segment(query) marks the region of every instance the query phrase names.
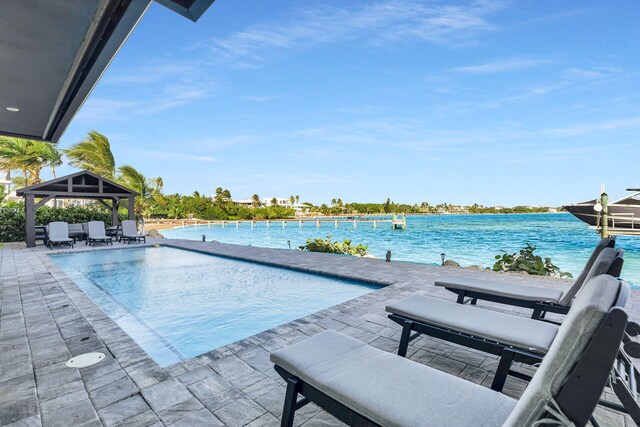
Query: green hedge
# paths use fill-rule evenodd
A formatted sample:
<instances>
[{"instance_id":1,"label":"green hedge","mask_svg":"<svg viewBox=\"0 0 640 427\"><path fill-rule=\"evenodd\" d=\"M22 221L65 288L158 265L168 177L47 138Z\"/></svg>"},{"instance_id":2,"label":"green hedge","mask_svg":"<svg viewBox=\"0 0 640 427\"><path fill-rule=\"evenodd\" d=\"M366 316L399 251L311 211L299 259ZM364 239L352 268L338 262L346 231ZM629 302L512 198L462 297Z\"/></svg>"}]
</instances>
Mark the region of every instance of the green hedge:
<instances>
[{"instance_id":1,"label":"green hedge","mask_svg":"<svg viewBox=\"0 0 640 427\"><path fill-rule=\"evenodd\" d=\"M64 208L53 208L45 206L36 210L36 225L44 225L56 221L63 221L69 223L78 223L92 221L103 221L107 226L111 225L111 213L105 209L93 208L70 207ZM24 232L25 225L24 208L17 209L0 209L0 242L24 241L25 237ZM126 219L122 212L119 219Z\"/></svg>"}]
</instances>

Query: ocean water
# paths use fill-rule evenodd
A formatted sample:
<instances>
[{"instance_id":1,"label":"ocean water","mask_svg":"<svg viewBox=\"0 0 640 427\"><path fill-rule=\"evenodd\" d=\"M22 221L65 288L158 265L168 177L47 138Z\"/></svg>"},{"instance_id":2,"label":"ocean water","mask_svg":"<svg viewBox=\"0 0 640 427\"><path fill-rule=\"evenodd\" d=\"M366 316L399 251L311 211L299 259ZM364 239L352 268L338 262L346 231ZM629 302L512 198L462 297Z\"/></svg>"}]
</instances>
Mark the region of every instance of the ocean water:
<instances>
[{"instance_id":1,"label":"ocean water","mask_svg":"<svg viewBox=\"0 0 640 427\"><path fill-rule=\"evenodd\" d=\"M274 221L268 229L264 223L256 223L255 229L248 223L242 223L238 228L232 223L223 228L219 225L213 226L194 226L162 231L164 237L199 240L205 235L207 241L216 240L221 242L283 249L296 248L310 238L326 237L330 233L334 240L352 239L352 244L365 244L374 256L384 258L388 250L392 252L392 261L405 261L437 265L441 263L441 253L465 266L476 265L491 267L499 251L516 252L528 242L537 247L536 254L549 258L564 271L577 275L581 270L589 255L600 238L597 234L570 214L551 214L468 215L407 216L407 230L392 230L389 223L379 224L376 230L371 223L361 223L355 229L351 223L340 223L337 229L333 223L324 223L317 229L314 223L307 223L301 229L297 223L292 223L283 228L281 223ZM623 270L623 277L635 284L640 284L640 237L618 237L617 246L625 249L625 262Z\"/></svg>"},{"instance_id":2,"label":"ocean water","mask_svg":"<svg viewBox=\"0 0 640 427\"><path fill-rule=\"evenodd\" d=\"M159 364L165 366L190 358L373 291L377 286L358 283L208 255L166 247L149 247L119 250L51 255L52 259L67 275Z\"/></svg>"}]
</instances>

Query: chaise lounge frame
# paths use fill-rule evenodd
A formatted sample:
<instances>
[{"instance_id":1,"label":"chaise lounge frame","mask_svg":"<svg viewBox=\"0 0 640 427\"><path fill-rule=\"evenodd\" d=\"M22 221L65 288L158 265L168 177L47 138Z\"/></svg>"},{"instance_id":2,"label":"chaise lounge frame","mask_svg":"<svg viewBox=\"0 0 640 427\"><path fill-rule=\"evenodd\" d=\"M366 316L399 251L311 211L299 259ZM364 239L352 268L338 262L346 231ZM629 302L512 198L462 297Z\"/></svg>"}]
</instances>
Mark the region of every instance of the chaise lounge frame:
<instances>
[{"instance_id":1,"label":"chaise lounge frame","mask_svg":"<svg viewBox=\"0 0 640 427\"><path fill-rule=\"evenodd\" d=\"M463 304L469 303L475 306L478 300L482 300L502 304L532 309L533 311L531 318L535 319L544 319L547 313L554 313L566 315L570 309L570 305L562 305L545 301L534 301L485 293L477 291L467 290L445 285L445 289L457 295L456 303ZM615 266L612 266L612 272L618 271L618 274L611 274L615 277L619 277L622 267L622 260L616 261ZM613 248L615 245L615 239L611 238L606 247Z\"/></svg>"},{"instance_id":2,"label":"chaise lounge frame","mask_svg":"<svg viewBox=\"0 0 640 427\"><path fill-rule=\"evenodd\" d=\"M529 382L532 377L521 372L511 369L514 362L520 362L530 365L534 365L541 362L546 353L529 350L479 336L475 336L453 328L449 328L429 323L390 312L388 318L403 327L398 350L398 356L406 357L409 343L423 334L446 341L499 356L499 363L491 387L495 391L501 392L509 375ZM636 423L640 424L640 407L637 402L637 385L640 381L640 374L621 348L613 369L611 387L623 405L603 400L598 402L603 406L629 414ZM617 278L620 274L624 259L619 255L612 263L607 274ZM622 344L630 341L630 335L634 335L635 322L629 322L622 339ZM622 288L626 290L626 295L622 290L617 305L624 305L629 296L629 288Z\"/></svg>"},{"instance_id":3,"label":"chaise lounge frame","mask_svg":"<svg viewBox=\"0 0 640 427\"><path fill-rule=\"evenodd\" d=\"M620 347L627 323L627 315L623 307L629 294L628 286L621 286L616 305L608 312L599 326L556 397L556 401L562 411L577 426L585 425L589 421L596 424L592 414L603 390L606 385ZM341 421L352 426L378 426L378 424L329 396L276 364L274 369L285 381L287 385L281 427L292 427L296 410L312 402L331 414ZM298 401L299 395L304 397Z\"/></svg>"}]
</instances>

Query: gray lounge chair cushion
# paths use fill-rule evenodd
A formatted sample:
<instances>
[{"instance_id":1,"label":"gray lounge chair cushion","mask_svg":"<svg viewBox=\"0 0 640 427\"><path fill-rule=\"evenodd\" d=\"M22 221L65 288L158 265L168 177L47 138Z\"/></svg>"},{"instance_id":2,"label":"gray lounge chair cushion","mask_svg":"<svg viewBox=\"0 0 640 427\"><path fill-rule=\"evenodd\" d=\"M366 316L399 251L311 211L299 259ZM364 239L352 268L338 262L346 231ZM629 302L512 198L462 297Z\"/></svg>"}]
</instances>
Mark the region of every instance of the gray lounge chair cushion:
<instances>
[{"instance_id":1,"label":"gray lounge chair cushion","mask_svg":"<svg viewBox=\"0 0 640 427\"><path fill-rule=\"evenodd\" d=\"M385 311L419 321L466 333L475 336L485 338L543 354L547 352L557 333L558 325L531 319L460 304L416 294L387 306Z\"/></svg>"},{"instance_id":2,"label":"gray lounge chair cushion","mask_svg":"<svg viewBox=\"0 0 640 427\"><path fill-rule=\"evenodd\" d=\"M583 282L599 275L607 273L611 267L614 261L618 256L622 257L624 254L624 250L605 247L600 252L593 263L591 267L587 272L583 281ZM559 303L562 305L570 305L572 300L579 292L583 284L578 284L579 278L573 284L565 289Z\"/></svg>"},{"instance_id":3,"label":"gray lounge chair cushion","mask_svg":"<svg viewBox=\"0 0 640 427\"><path fill-rule=\"evenodd\" d=\"M584 267L571 286L567 287L563 293L560 302L563 305L567 305L575 296L584 283L596 260L604 248L608 247L613 248L615 244L615 240L611 238L602 238L588 259ZM597 274L603 274L602 272Z\"/></svg>"},{"instance_id":4,"label":"gray lounge chair cushion","mask_svg":"<svg viewBox=\"0 0 640 427\"><path fill-rule=\"evenodd\" d=\"M579 295L575 299L572 308L560 327L557 336L535 375L523 394L516 407L507 420L504 426L528 426L540 418L545 411L545 406L550 404L551 399L557 395L573 367L581 356L591 338L603 320L606 314L615 303L621 286L618 280L608 275L600 275L587 281Z\"/></svg>"},{"instance_id":5,"label":"gray lounge chair cushion","mask_svg":"<svg viewBox=\"0 0 640 427\"><path fill-rule=\"evenodd\" d=\"M498 296L530 301L538 301L554 303L558 303L563 293L563 289L538 286L533 286L504 281L494 281L469 277L457 276L450 276L435 281L435 285L450 288L476 292Z\"/></svg>"},{"instance_id":6,"label":"gray lounge chair cushion","mask_svg":"<svg viewBox=\"0 0 640 427\"><path fill-rule=\"evenodd\" d=\"M122 236L126 238L138 238L143 237L142 235L137 232L137 228L136 221L132 220L123 220L122 223Z\"/></svg>"},{"instance_id":7,"label":"gray lounge chair cushion","mask_svg":"<svg viewBox=\"0 0 640 427\"><path fill-rule=\"evenodd\" d=\"M73 239L69 238L69 233L68 224L65 222L51 222L48 226L48 241L55 243L66 243L73 242Z\"/></svg>"},{"instance_id":8,"label":"gray lounge chair cushion","mask_svg":"<svg viewBox=\"0 0 640 427\"><path fill-rule=\"evenodd\" d=\"M111 237L107 236L106 235L104 223L100 221L92 221L88 223L88 236L89 240L111 240Z\"/></svg>"},{"instance_id":9,"label":"gray lounge chair cushion","mask_svg":"<svg viewBox=\"0 0 640 427\"><path fill-rule=\"evenodd\" d=\"M271 354L271 361L309 384L355 411L384 426L449 426L458 425L481 426L501 426L517 402L509 397L476 384L367 345L359 341L333 331L326 331L304 341Z\"/></svg>"}]
</instances>

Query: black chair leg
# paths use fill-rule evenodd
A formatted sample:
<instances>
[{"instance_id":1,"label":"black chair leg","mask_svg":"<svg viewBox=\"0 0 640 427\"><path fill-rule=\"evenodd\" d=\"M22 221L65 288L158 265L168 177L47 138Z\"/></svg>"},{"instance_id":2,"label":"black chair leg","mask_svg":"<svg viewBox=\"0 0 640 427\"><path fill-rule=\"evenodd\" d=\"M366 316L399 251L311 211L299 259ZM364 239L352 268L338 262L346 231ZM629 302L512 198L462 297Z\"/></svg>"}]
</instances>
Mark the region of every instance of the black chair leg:
<instances>
[{"instance_id":1,"label":"black chair leg","mask_svg":"<svg viewBox=\"0 0 640 427\"><path fill-rule=\"evenodd\" d=\"M398 351L398 355L402 357L406 357L407 352L410 339L410 335L413 328L413 322L409 321L405 321L403 325L402 333Z\"/></svg>"},{"instance_id":2,"label":"black chair leg","mask_svg":"<svg viewBox=\"0 0 640 427\"><path fill-rule=\"evenodd\" d=\"M295 415L297 399L298 395L299 381L297 378L289 378L285 381L287 382L287 386L283 411L281 423L281 427L292 427L293 425Z\"/></svg>"},{"instance_id":3,"label":"black chair leg","mask_svg":"<svg viewBox=\"0 0 640 427\"><path fill-rule=\"evenodd\" d=\"M502 352L501 358L492 383L491 389L498 392L502 391L511 367L515 353L506 348Z\"/></svg>"}]
</instances>

